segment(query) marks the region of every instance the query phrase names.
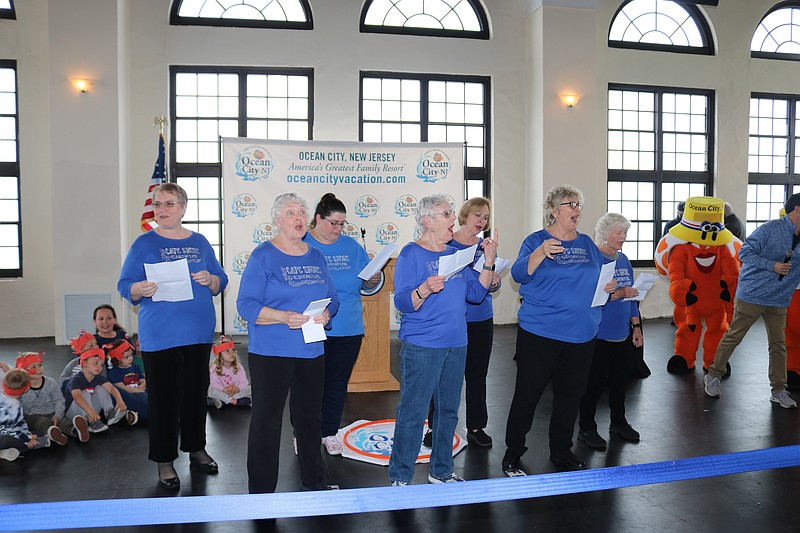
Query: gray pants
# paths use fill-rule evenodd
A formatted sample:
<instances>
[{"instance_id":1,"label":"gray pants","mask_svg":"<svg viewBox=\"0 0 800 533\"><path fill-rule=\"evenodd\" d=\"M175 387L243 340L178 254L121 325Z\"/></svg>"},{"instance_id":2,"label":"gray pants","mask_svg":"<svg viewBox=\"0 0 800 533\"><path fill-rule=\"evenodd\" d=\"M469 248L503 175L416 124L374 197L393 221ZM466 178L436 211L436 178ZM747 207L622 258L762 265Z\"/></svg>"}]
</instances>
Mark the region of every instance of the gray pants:
<instances>
[{"instance_id":1,"label":"gray pants","mask_svg":"<svg viewBox=\"0 0 800 533\"><path fill-rule=\"evenodd\" d=\"M108 414L114 407L113 401L111 395L103 386L95 388L92 392L84 390L80 392L82 396L98 414ZM74 416L80 415L88 418L88 413L74 400L66 412L66 417L71 421Z\"/></svg>"}]
</instances>

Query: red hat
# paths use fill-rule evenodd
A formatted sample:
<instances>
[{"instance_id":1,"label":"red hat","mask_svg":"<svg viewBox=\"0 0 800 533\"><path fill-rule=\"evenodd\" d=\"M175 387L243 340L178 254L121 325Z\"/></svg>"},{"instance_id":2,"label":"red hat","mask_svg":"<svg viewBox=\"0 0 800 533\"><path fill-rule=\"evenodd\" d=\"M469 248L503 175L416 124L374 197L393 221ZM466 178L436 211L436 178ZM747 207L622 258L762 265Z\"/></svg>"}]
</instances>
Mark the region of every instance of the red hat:
<instances>
[{"instance_id":1,"label":"red hat","mask_svg":"<svg viewBox=\"0 0 800 533\"><path fill-rule=\"evenodd\" d=\"M21 396L30 389L31 383L28 374L25 370L19 369L12 369L7 373L5 378L2 383L2 389L5 395L10 397L17 398ZM25 377L25 384L21 388L17 389L13 389L9 387L6 383L8 380L10 375L15 372L18 373L22 373Z\"/></svg>"},{"instance_id":2,"label":"red hat","mask_svg":"<svg viewBox=\"0 0 800 533\"><path fill-rule=\"evenodd\" d=\"M80 364L82 365L84 361L93 356L99 357L102 362L105 358L105 353L102 349L98 348L93 348L80 353Z\"/></svg>"},{"instance_id":3,"label":"red hat","mask_svg":"<svg viewBox=\"0 0 800 533\"><path fill-rule=\"evenodd\" d=\"M85 346L90 340L95 338L93 334L88 333L83 329L79 334L79 335L72 339L69 340L75 354L81 353Z\"/></svg>"},{"instance_id":4,"label":"red hat","mask_svg":"<svg viewBox=\"0 0 800 533\"><path fill-rule=\"evenodd\" d=\"M135 352L134 348L126 338L117 346L112 348L108 345L104 346L104 348L108 347L109 348L107 353L109 358L118 360L119 361L123 361L124 353L130 350Z\"/></svg>"},{"instance_id":5,"label":"red hat","mask_svg":"<svg viewBox=\"0 0 800 533\"><path fill-rule=\"evenodd\" d=\"M35 363L41 363L44 352L23 352L25 353L20 353L16 360L15 367L18 369L27 369L27 367Z\"/></svg>"},{"instance_id":6,"label":"red hat","mask_svg":"<svg viewBox=\"0 0 800 533\"><path fill-rule=\"evenodd\" d=\"M224 335L221 335L217 343L211 348L215 356L222 352L226 350L235 350L234 342Z\"/></svg>"}]
</instances>

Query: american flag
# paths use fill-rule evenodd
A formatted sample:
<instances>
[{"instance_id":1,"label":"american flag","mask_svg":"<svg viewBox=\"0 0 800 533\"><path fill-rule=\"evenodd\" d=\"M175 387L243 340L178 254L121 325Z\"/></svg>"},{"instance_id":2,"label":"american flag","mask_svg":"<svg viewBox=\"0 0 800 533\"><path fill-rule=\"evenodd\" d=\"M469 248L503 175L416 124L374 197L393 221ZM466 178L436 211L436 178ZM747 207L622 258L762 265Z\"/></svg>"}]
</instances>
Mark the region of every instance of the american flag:
<instances>
[{"instance_id":1,"label":"american flag","mask_svg":"<svg viewBox=\"0 0 800 533\"><path fill-rule=\"evenodd\" d=\"M165 152L165 143L163 134L159 134L159 140L158 157L156 161L147 194L141 218L141 226L142 232L146 232L157 227L157 224L152 206L152 192L155 187L166 181Z\"/></svg>"}]
</instances>

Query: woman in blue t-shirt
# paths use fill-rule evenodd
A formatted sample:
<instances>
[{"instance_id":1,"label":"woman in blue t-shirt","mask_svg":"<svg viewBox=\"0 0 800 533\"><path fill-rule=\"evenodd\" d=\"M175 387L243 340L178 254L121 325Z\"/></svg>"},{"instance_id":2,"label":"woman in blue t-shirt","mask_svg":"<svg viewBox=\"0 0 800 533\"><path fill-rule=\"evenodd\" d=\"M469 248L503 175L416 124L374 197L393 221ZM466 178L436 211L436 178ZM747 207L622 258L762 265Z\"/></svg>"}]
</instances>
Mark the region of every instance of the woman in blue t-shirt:
<instances>
[{"instance_id":1,"label":"woman in blue t-shirt","mask_svg":"<svg viewBox=\"0 0 800 533\"><path fill-rule=\"evenodd\" d=\"M536 406L547 384L552 380L553 402L549 430L550 459L558 466L573 470L585 468L585 462L571 451L575 422L590 370L594 341L601 318L601 307L591 307L603 260L602 255L590 237L577 231L582 205L582 193L568 184L550 189L544 202L545 228L529 235L523 242L517 259L512 268L512 278L520 284L522 303L518 312L519 322L516 347L517 375L514 394L508 417L506 433L507 450L502 461L502 469L510 478L526 474L520 467L520 458L526 452L525 439L532 425ZM617 284L613 280L603 287L609 293L615 290Z\"/></svg>"},{"instance_id":2,"label":"woman in blue t-shirt","mask_svg":"<svg viewBox=\"0 0 800 533\"><path fill-rule=\"evenodd\" d=\"M366 282L357 276L370 261L366 250L348 235L341 235L346 222L346 207L333 193L325 193L317 204L310 228L304 239L309 245L321 251L325 258L329 273L334 282L340 302L338 312L331 322L331 328L324 343L325 367L325 381L322 408L322 443L329 455L341 455L342 445L337 436L347 392L347 386L359 353L364 333L361 297L362 293L369 295L377 293L382 286L383 273L379 272Z\"/></svg>"},{"instance_id":3,"label":"woman in blue t-shirt","mask_svg":"<svg viewBox=\"0 0 800 533\"><path fill-rule=\"evenodd\" d=\"M394 304L402 314L399 336L401 343L401 399L396 412L396 421L389 470L391 485L409 485L414 475L414 465L418 455L425 416L431 397L436 407L437 421L434 429L428 482L435 483L463 481L453 470L452 443L458 412L466 358L467 332L465 315L467 302L480 303L485 298L492 281L497 246L496 239L486 239L481 244L485 257L485 265L480 275L468 266L447 278L439 273L439 258L453 254L458 250L446 244L452 240L455 214L446 196L439 194L422 198L418 203L416 219L420 232L419 239L404 246L397 259L394 280L395 291Z\"/></svg>"},{"instance_id":4,"label":"woman in blue t-shirt","mask_svg":"<svg viewBox=\"0 0 800 533\"><path fill-rule=\"evenodd\" d=\"M325 366L323 341L306 342L302 326L308 322L327 325L338 308L339 300L323 254L304 241L308 225L307 204L301 196L291 192L278 195L273 205L271 214L278 234L253 249L243 273L236 304L238 312L248 323L248 364L251 378L252 408L248 439L247 465L249 493L273 493L277 485L282 421L287 396L296 435L302 490L324 489L324 467L320 450L321 432L321 411ZM328 298L330 302L322 312L313 318L303 313L312 302Z\"/></svg>"},{"instance_id":5,"label":"woman in blue t-shirt","mask_svg":"<svg viewBox=\"0 0 800 533\"><path fill-rule=\"evenodd\" d=\"M639 295L639 290L633 287L634 277L633 268L627 256L621 251L631 224L624 216L614 213L607 213L596 223L595 240L605 263L616 261L614 278L618 287L602 310L602 317L595 343L591 369L586 391L581 402L580 410L578 438L591 448L606 449L606 441L598 434L595 416L597 403L607 384L611 423L609 432L631 442L639 442L639 433L630 426L625 415L625 387L633 356L633 347L641 347L643 343L641 323L637 302L623 300Z\"/></svg>"}]
</instances>

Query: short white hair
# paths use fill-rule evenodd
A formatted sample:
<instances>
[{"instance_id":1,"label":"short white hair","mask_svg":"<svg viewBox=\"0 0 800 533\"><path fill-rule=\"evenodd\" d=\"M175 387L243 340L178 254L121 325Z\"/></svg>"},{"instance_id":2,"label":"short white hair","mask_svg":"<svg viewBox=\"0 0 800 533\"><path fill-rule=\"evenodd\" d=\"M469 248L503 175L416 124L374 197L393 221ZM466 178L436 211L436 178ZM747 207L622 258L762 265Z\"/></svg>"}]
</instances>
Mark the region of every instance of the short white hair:
<instances>
[{"instance_id":1,"label":"short white hair","mask_svg":"<svg viewBox=\"0 0 800 533\"><path fill-rule=\"evenodd\" d=\"M291 203L301 204L304 208L306 213L306 224L308 221L308 205L305 199L297 193L291 192L287 192L276 197L271 210L272 221L276 226L278 225L277 221L284 206Z\"/></svg>"},{"instance_id":2,"label":"short white hair","mask_svg":"<svg viewBox=\"0 0 800 533\"><path fill-rule=\"evenodd\" d=\"M608 212L597 221L595 228L595 243L602 243L607 241L609 235L614 228L620 228L627 232L631 225L627 218L620 214Z\"/></svg>"},{"instance_id":3,"label":"short white hair","mask_svg":"<svg viewBox=\"0 0 800 533\"><path fill-rule=\"evenodd\" d=\"M438 205L445 204L450 208L450 202L448 198L445 194L435 194L433 195L427 196L420 199L417 205L417 209L415 215L415 219L419 229L424 231L423 218L431 216L434 212L434 208Z\"/></svg>"}]
</instances>

